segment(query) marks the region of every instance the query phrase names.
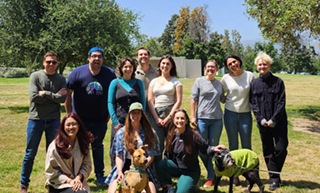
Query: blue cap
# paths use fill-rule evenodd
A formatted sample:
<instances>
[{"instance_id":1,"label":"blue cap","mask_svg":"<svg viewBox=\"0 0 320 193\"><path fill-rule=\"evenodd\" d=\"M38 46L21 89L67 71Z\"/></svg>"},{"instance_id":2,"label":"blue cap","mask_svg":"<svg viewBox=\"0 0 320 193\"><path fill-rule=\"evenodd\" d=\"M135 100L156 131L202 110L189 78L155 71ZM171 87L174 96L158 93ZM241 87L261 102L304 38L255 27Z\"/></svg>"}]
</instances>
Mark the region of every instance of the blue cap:
<instances>
[{"instance_id":1,"label":"blue cap","mask_svg":"<svg viewBox=\"0 0 320 193\"><path fill-rule=\"evenodd\" d=\"M103 56L104 54L104 50L103 52L102 48L97 47L93 47L93 49L92 47L88 53L88 55L91 55L92 52L98 51L102 53Z\"/></svg>"}]
</instances>

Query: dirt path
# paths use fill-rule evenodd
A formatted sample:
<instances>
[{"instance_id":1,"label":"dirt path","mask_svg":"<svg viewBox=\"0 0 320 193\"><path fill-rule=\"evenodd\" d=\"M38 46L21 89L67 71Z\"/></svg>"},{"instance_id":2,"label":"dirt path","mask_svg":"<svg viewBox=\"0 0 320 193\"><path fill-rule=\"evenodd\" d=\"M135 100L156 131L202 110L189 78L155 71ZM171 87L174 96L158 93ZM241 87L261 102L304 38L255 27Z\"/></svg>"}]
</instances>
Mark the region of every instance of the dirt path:
<instances>
[{"instance_id":1,"label":"dirt path","mask_svg":"<svg viewBox=\"0 0 320 193\"><path fill-rule=\"evenodd\" d=\"M292 120L293 130L302 131L314 134L316 134L320 135L320 120L312 120L304 118L294 118L293 122Z\"/></svg>"}]
</instances>

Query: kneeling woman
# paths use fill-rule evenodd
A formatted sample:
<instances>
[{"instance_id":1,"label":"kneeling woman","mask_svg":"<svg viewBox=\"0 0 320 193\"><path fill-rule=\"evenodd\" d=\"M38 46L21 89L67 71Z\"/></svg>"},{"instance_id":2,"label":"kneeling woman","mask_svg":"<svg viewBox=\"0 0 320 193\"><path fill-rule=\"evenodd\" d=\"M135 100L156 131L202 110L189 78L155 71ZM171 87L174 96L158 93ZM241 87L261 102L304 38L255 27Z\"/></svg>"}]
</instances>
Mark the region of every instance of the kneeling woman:
<instances>
[{"instance_id":1,"label":"kneeling woman","mask_svg":"<svg viewBox=\"0 0 320 193\"><path fill-rule=\"evenodd\" d=\"M123 127L116 133L112 146L111 154L113 154L117 157L115 161L116 165L112 170L108 177L107 176L106 182L109 186L108 193L114 193L116 189L117 185L124 177L124 172L130 168L131 162L131 156L126 150L133 148L138 148L145 144L148 144L148 148L146 152L147 156L146 170L149 176L149 186L152 193L156 193L158 188L157 181L154 168L153 163L154 156L160 155L160 151L159 142L156 134L153 130L147 118L143 111L143 107L141 103L137 102L131 104L129 109L129 113L125 121L125 126Z\"/></svg>"},{"instance_id":2,"label":"kneeling woman","mask_svg":"<svg viewBox=\"0 0 320 193\"><path fill-rule=\"evenodd\" d=\"M164 160L160 161L157 166L158 175L162 186L163 186L164 190L163 192L175 192L172 182L171 177L180 177L177 184L176 193L187 193L194 192L194 186L198 183L200 176L201 172L198 159L198 150L205 155L213 155L217 151L221 151L218 149L225 149L224 145L213 146L209 146L203 139L200 134L193 129L190 125L190 120L188 116L186 111L181 109L177 109L174 113L173 118L173 124L171 124L166 142L166 149L164 155Z\"/></svg>"},{"instance_id":3,"label":"kneeling woman","mask_svg":"<svg viewBox=\"0 0 320 193\"><path fill-rule=\"evenodd\" d=\"M46 157L45 168L45 173L47 178L45 186L49 191L51 193L90 193L90 189L86 181L90 174L92 169L92 164L89 149L90 143L94 140L94 136L89 132L87 132L80 118L74 113L68 113L63 119L60 125L57 135L48 148Z\"/></svg>"}]
</instances>

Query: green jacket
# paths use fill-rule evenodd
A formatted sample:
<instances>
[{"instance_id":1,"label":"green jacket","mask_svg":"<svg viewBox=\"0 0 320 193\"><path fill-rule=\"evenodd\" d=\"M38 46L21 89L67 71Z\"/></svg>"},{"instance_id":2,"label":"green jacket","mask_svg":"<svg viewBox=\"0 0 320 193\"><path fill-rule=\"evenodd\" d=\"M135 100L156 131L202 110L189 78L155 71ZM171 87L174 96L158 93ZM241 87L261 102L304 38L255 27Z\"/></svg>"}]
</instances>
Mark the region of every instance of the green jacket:
<instances>
[{"instance_id":1,"label":"green jacket","mask_svg":"<svg viewBox=\"0 0 320 193\"><path fill-rule=\"evenodd\" d=\"M259 162L259 161L258 157L256 153L248 149L240 149L236 150L230 151L231 154L233 159L235 160L235 165L239 165L239 166L247 168L248 169L241 169L236 166L229 168L226 167L225 170L224 170L220 172L216 170L215 163L213 162L214 167L216 175L219 177L223 176L232 177L237 177L250 170L254 168Z\"/></svg>"}]
</instances>

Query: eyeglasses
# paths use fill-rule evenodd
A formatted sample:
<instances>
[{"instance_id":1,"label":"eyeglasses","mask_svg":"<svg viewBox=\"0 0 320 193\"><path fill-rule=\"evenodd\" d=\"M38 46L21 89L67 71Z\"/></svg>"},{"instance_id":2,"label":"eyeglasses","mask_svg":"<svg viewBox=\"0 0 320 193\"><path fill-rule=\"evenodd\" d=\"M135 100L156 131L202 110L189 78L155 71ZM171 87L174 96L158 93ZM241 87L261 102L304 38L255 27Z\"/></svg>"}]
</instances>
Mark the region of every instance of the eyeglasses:
<instances>
[{"instance_id":1,"label":"eyeglasses","mask_svg":"<svg viewBox=\"0 0 320 193\"><path fill-rule=\"evenodd\" d=\"M215 69L217 67L215 66L206 66L207 69L211 69L209 68Z\"/></svg>"},{"instance_id":2,"label":"eyeglasses","mask_svg":"<svg viewBox=\"0 0 320 193\"><path fill-rule=\"evenodd\" d=\"M96 59L100 59L104 56L100 55L92 55L91 58Z\"/></svg>"},{"instance_id":3,"label":"eyeglasses","mask_svg":"<svg viewBox=\"0 0 320 193\"><path fill-rule=\"evenodd\" d=\"M52 63L54 65L58 64L57 63L57 61L46 61L46 64L50 65Z\"/></svg>"}]
</instances>

